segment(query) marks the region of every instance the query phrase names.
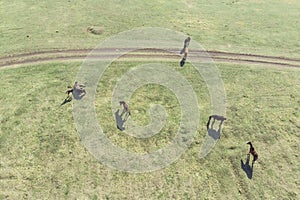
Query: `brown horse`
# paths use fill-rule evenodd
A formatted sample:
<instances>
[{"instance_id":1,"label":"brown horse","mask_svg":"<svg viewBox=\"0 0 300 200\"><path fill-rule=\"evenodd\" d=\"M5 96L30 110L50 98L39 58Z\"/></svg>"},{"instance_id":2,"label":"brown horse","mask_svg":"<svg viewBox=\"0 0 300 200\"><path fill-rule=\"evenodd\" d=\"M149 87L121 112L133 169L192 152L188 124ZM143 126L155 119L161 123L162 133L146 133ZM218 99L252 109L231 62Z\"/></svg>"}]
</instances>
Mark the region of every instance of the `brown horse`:
<instances>
[{"instance_id":1,"label":"brown horse","mask_svg":"<svg viewBox=\"0 0 300 200\"><path fill-rule=\"evenodd\" d=\"M188 51L188 47L191 39L190 37L187 37L184 42L184 46L180 53L181 54L185 53L184 54L184 55L180 63L180 66L183 67L187 58Z\"/></svg>"},{"instance_id":2,"label":"brown horse","mask_svg":"<svg viewBox=\"0 0 300 200\"><path fill-rule=\"evenodd\" d=\"M86 94L85 88L84 90L85 85L81 84L80 84L77 82L75 82L73 86L74 87L68 86L68 88L71 88L67 90L66 93L68 95L67 98L71 97L70 96L70 92L72 95L74 91L77 91L81 93Z\"/></svg>"},{"instance_id":3,"label":"brown horse","mask_svg":"<svg viewBox=\"0 0 300 200\"><path fill-rule=\"evenodd\" d=\"M213 121L212 126L214 124L215 120L222 121L220 123L220 127L225 119L226 121L226 118L222 116L216 115L213 115L209 116L209 119L207 123L207 131L209 128L210 122L213 117Z\"/></svg>"},{"instance_id":4,"label":"brown horse","mask_svg":"<svg viewBox=\"0 0 300 200\"><path fill-rule=\"evenodd\" d=\"M119 104L120 102L120 106L123 106L123 110L121 115L123 115L125 112L127 115L127 116L131 115L130 110L128 104L124 101L120 101Z\"/></svg>"},{"instance_id":5,"label":"brown horse","mask_svg":"<svg viewBox=\"0 0 300 200\"><path fill-rule=\"evenodd\" d=\"M253 157L252 165L258 158L258 154L255 150L251 142L250 141L246 143L250 145L250 149L248 155L251 154Z\"/></svg>"},{"instance_id":6,"label":"brown horse","mask_svg":"<svg viewBox=\"0 0 300 200\"><path fill-rule=\"evenodd\" d=\"M184 42L184 46L180 53L181 55L183 53L185 48L188 48L191 38L189 37L187 37Z\"/></svg>"}]
</instances>

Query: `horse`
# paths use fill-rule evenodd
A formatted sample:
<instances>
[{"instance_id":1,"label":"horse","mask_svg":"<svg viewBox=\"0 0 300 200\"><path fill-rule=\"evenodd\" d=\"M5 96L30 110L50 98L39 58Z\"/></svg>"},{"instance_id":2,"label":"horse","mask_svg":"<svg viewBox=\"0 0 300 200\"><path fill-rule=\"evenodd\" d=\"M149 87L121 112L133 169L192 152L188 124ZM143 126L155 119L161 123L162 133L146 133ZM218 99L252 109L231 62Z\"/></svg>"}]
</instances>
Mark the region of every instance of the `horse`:
<instances>
[{"instance_id":1,"label":"horse","mask_svg":"<svg viewBox=\"0 0 300 200\"><path fill-rule=\"evenodd\" d=\"M191 38L189 37L187 37L184 42L184 46L180 53L180 54L184 53L185 49L188 48Z\"/></svg>"},{"instance_id":2,"label":"horse","mask_svg":"<svg viewBox=\"0 0 300 200\"><path fill-rule=\"evenodd\" d=\"M127 117L131 115L130 110L128 105L125 101L121 101L119 102L121 107L122 106L123 106L123 110L121 115L123 115L125 112L127 115Z\"/></svg>"},{"instance_id":3,"label":"horse","mask_svg":"<svg viewBox=\"0 0 300 200\"><path fill-rule=\"evenodd\" d=\"M180 62L180 66L183 67L187 58L188 51L188 47L191 39L190 37L187 37L184 42L184 46L182 50L181 49L180 54L183 54L184 52L184 55L181 61Z\"/></svg>"},{"instance_id":4,"label":"horse","mask_svg":"<svg viewBox=\"0 0 300 200\"><path fill-rule=\"evenodd\" d=\"M84 90L85 85L81 84L80 84L76 81L73 86L74 87L68 86L68 88L71 88L67 90L66 93L68 95L67 98L71 97L70 96L70 92L72 95L74 91L75 92L76 91L85 95L86 93L85 88Z\"/></svg>"},{"instance_id":5,"label":"horse","mask_svg":"<svg viewBox=\"0 0 300 200\"><path fill-rule=\"evenodd\" d=\"M246 143L250 145L250 149L248 155L250 155L250 153L253 157L252 165L258 158L258 154L255 150L251 142L250 141Z\"/></svg>"},{"instance_id":6,"label":"horse","mask_svg":"<svg viewBox=\"0 0 300 200\"><path fill-rule=\"evenodd\" d=\"M216 115L212 115L208 117L210 118L209 119L207 123L207 131L209 129L209 125L212 118L214 119L213 123L211 124L213 125L215 121L215 120L222 121L220 123L220 127L222 124L224 120L225 122L226 118L223 116Z\"/></svg>"}]
</instances>

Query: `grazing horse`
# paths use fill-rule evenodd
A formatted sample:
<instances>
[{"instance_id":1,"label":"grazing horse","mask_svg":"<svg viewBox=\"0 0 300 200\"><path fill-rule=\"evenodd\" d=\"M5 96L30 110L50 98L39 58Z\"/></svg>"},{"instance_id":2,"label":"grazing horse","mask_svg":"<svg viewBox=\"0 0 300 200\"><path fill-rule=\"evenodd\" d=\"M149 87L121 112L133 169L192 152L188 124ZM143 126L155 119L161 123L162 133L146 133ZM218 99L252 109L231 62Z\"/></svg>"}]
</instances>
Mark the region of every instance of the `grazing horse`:
<instances>
[{"instance_id":1,"label":"grazing horse","mask_svg":"<svg viewBox=\"0 0 300 200\"><path fill-rule=\"evenodd\" d=\"M188 47L191 39L190 37L187 37L184 42L184 46L180 53L181 54L185 53L184 54L184 55L180 63L180 66L183 67L187 58L188 51Z\"/></svg>"},{"instance_id":2,"label":"grazing horse","mask_svg":"<svg viewBox=\"0 0 300 200\"><path fill-rule=\"evenodd\" d=\"M250 149L248 155L251 154L253 157L252 165L258 158L258 154L255 150L251 142L250 141L246 143L250 145Z\"/></svg>"},{"instance_id":3,"label":"grazing horse","mask_svg":"<svg viewBox=\"0 0 300 200\"><path fill-rule=\"evenodd\" d=\"M122 106L123 106L123 110L121 115L123 115L126 111L127 117L131 115L130 110L128 105L125 101L121 101L119 102L121 107Z\"/></svg>"},{"instance_id":4,"label":"grazing horse","mask_svg":"<svg viewBox=\"0 0 300 200\"><path fill-rule=\"evenodd\" d=\"M189 37L187 37L184 42L184 46L180 53L180 54L184 53L186 48L188 48L191 38Z\"/></svg>"},{"instance_id":5,"label":"grazing horse","mask_svg":"<svg viewBox=\"0 0 300 200\"><path fill-rule=\"evenodd\" d=\"M207 123L207 131L209 129L209 125L211 120L212 117L213 119L213 121L212 126L214 124L215 120L222 121L220 123L220 127L225 119L226 121L226 118L222 116L216 115L212 115L208 117L210 118L209 119Z\"/></svg>"}]
</instances>

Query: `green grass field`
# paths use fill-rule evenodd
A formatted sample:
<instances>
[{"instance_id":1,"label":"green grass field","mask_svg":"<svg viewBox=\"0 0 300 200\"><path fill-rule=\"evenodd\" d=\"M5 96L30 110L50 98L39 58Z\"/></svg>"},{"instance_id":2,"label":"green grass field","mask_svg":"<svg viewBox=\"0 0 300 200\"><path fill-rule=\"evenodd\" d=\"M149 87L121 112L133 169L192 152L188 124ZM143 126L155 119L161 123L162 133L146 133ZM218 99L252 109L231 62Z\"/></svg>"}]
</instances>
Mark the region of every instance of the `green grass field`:
<instances>
[{"instance_id":1,"label":"green grass field","mask_svg":"<svg viewBox=\"0 0 300 200\"><path fill-rule=\"evenodd\" d=\"M91 0L79 1L38 1L28 0L24 1L0 1L0 16L2 20L0 27L0 55L6 53L12 54L27 51L33 51L49 49L62 49L95 47L100 41L111 35L137 27L161 27L183 32L190 35L208 50L221 50L233 52L258 53L299 57L300 48L299 33L300 14L299 10L300 2L296 0L276 0L254 1L225 0L221 2L217 0L168 1L168 2L158 0L149 2L145 2L137 0L129 1L112 0L108 2ZM88 34L86 30L90 26L103 27L105 32L101 35Z\"/></svg>"},{"instance_id":2,"label":"green grass field","mask_svg":"<svg viewBox=\"0 0 300 200\"><path fill-rule=\"evenodd\" d=\"M300 72L298 68L283 68L270 66L222 63L217 63L226 92L226 119L222 131L221 138L211 152L203 159L199 159L198 155L207 132L206 127L207 117L210 113L210 97L205 83L190 64L180 69L177 62L163 61L183 75L194 89L197 97L200 114L199 128L192 144L178 160L164 169L148 173L134 174L111 169L94 158L84 147L77 132L72 113L72 102L60 106L65 97L66 86L72 84L82 63L53 61L52 63L30 65L13 68L0 68L1 85L0 92L0 199L296 199L300 198L299 182L300 170L299 153L300 113ZM300 4L297 0L235 1L171 1L167 3L163 1L97 1L93 0L79 1L0 1L0 8L0 38L0 56L27 52L57 49L92 48L108 37L131 28L145 26L158 26L182 32L191 35L192 39L202 44L205 49L299 58L300 48L299 32ZM140 125L146 125L150 122L149 109L151 104L158 103L165 107L168 117L166 124L160 133L149 139L135 139L116 129L111 109L111 94L117 81L125 72L146 60L137 62L121 61L114 61L103 75L97 89L95 106L98 119L109 139L119 146L132 152L149 152L163 147L174 137L174 133L178 127L180 110L176 96L168 89L152 84L140 88L135 92L130 100L132 119ZM241 159L245 161L249 149L246 144L248 140L253 141L260 158L254 165L253 178L249 179L241 166ZM103 27L105 31L100 35L94 35L86 32L88 26Z\"/></svg>"},{"instance_id":3,"label":"green grass field","mask_svg":"<svg viewBox=\"0 0 300 200\"><path fill-rule=\"evenodd\" d=\"M100 163L89 154L81 144L73 122L71 104L60 105L64 98L62 94L66 83L71 83L79 64L52 64L1 70L2 83L1 94L1 184L2 198L8 195L9 199L27 198L32 199L71 199L75 198L84 199L118 199L122 198L155 199L178 198L205 199L222 198L241 199L247 198L254 199L296 199L299 194L297 178L299 174L298 150L299 128L299 70L274 68L266 69L259 67L219 65L227 93L227 117L221 139L211 153L205 159L199 160L198 153L206 133L205 125L208 112L209 100L205 86L196 91L200 106L201 117L200 126L194 143L178 161L163 170L142 174L131 174L110 169ZM113 64L102 80L108 84L102 86L100 82L96 105L98 116L109 138L118 145L131 151L142 152L159 148L172 136L164 132L148 140L132 139L115 128L108 101L110 92L115 82L107 83L106 78L117 77ZM166 91L159 97L149 95L142 87L132 99L133 111L135 120L140 118L140 124L148 122L143 109L148 105L149 101L141 102L137 94L146 95L165 105L163 99L174 98ZM254 141L260 156L259 161L254 166L253 179L249 180L240 166L240 159L245 160L248 147L245 142L249 140ZM198 76L189 73L188 81L197 83ZM153 91L163 89L155 86L144 86ZM188 65L181 73L186 73L193 69ZM169 119L169 123L175 123L177 119ZM21 85L16 90L12 89L14 85ZM132 65L124 65L124 70Z\"/></svg>"}]
</instances>

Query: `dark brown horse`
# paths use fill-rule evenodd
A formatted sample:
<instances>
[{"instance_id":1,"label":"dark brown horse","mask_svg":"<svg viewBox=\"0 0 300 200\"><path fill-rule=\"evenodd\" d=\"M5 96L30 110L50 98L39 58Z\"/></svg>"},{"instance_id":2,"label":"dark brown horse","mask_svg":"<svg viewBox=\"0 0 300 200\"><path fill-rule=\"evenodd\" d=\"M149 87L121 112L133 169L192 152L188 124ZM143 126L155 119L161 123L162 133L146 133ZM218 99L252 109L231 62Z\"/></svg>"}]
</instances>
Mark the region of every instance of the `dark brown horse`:
<instances>
[{"instance_id":1,"label":"dark brown horse","mask_svg":"<svg viewBox=\"0 0 300 200\"><path fill-rule=\"evenodd\" d=\"M187 37L184 42L184 46L180 53L181 55L183 53L185 48L188 48L191 38L189 37Z\"/></svg>"},{"instance_id":2,"label":"dark brown horse","mask_svg":"<svg viewBox=\"0 0 300 200\"><path fill-rule=\"evenodd\" d=\"M123 105L123 109L122 114L126 113L128 117L130 114L131 116L130 110L128 105L125 101L121 101L119 102L122 107Z\"/></svg>"},{"instance_id":3,"label":"dark brown horse","mask_svg":"<svg viewBox=\"0 0 300 200\"><path fill-rule=\"evenodd\" d=\"M250 145L250 149L248 154L251 154L253 157L252 165L258 158L258 154L255 150L251 142L250 141L246 143Z\"/></svg>"},{"instance_id":4,"label":"dark brown horse","mask_svg":"<svg viewBox=\"0 0 300 200\"><path fill-rule=\"evenodd\" d=\"M72 95L74 91L79 91L81 93L86 94L86 92L84 88L85 86L82 84L77 83L79 82L75 82L73 86L74 87L68 86L68 88L71 88L67 90L66 93L68 95L67 98L71 97L70 96L71 93Z\"/></svg>"},{"instance_id":5,"label":"dark brown horse","mask_svg":"<svg viewBox=\"0 0 300 200\"><path fill-rule=\"evenodd\" d=\"M188 47L191 39L190 37L187 37L184 42L184 46L180 53L181 54L185 53L184 54L184 55L180 63L180 66L183 67L187 58L188 51Z\"/></svg>"},{"instance_id":6,"label":"dark brown horse","mask_svg":"<svg viewBox=\"0 0 300 200\"><path fill-rule=\"evenodd\" d=\"M213 115L209 116L209 119L207 123L207 131L209 128L210 122L213 117L213 121L212 126L214 124L215 120L221 121L219 126L221 126L224 120L225 122L226 118L222 116L216 115Z\"/></svg>"}]
</instances>

